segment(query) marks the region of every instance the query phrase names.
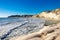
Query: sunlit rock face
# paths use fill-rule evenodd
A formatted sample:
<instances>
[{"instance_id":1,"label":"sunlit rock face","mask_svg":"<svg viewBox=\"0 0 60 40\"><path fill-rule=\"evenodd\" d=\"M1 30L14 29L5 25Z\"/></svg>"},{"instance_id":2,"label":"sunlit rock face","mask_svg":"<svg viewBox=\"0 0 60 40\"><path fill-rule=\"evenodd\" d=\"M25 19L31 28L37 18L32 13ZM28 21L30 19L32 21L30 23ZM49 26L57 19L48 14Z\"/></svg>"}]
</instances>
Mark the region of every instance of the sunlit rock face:
<instances>
[{"instance_id":1,"label":"sunlit rock face","mask_svg":"<svg viewBox=\"0 0 60 40\"><path fill-rule=\"evenodd\" d=\"M58 9L50 11L42 12L39 14L32 17L35 18L42 18L46 20L48 20L46 23L49 21L51 21L49 22L51 25L51 22L54 23L56 23L60 21L60 9ZM55 22L53 22L53 21L54 21Z\"/></svg>"},{"instance_id":2,"label":"sunlit rock face","mask_svg":"<svg viewBox=\"0 0 60 40\"><path fill-rule=\"evenodd\" d=\"M48 26L43 27L42 29L37 32L32 33L27 35L22 36L18 36L10 39L11 40L60 40L60 23L56 24L55 24Z\"/></svg>"}]
</instances>

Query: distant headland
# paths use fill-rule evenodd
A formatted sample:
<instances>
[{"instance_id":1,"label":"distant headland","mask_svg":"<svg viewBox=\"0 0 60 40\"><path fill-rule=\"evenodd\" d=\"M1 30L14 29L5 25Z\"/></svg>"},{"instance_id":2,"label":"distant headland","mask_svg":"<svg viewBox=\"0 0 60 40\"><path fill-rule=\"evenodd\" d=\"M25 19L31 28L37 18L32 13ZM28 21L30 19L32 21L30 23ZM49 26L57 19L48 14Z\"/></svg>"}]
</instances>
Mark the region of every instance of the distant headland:
<instances>
[{"instance_id":1,"label":"distant headland","mask_svg":"<svg viewBox=\"0 0 60 40\"><path fill-rule=\"evenodd\" d=\"M16 18L20 17L24 18L28 17L26 18L34 16L32 15L10 15L12 16L8 16L8 18L12 18L15 17L13 18L17 17Z\"/></svg>"}]
</instances>

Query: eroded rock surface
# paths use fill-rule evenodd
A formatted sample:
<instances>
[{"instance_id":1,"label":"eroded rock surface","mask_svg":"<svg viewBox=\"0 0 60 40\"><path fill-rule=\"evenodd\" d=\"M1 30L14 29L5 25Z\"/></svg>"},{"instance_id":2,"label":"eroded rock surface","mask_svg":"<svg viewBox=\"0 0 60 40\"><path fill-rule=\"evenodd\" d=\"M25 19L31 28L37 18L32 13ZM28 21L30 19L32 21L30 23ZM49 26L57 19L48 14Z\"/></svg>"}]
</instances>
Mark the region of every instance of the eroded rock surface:
<instances>
[{"instance_id":1,"label":"eroded rock surface","mask_svg":"<svg viewBox=\"0 0 60 40\"><path fill-rule=\"evenodd\" d=\"M36 15L35 15L31 18L42 18L46 20L46 25L55 24L60 22L60 9L55 9L57 10L54 10L42 12L40 14Z\"/></svg>"},{"instance_id":2,"label":"eroded rock surface","mask_svg":"<svg viewBox=\"0 0 60 40\"><path fill-rule=\"evenodd\" d=\"M18 36L9 40L60 40L60 22L59 24L55 24L53 25L47 26L41 29L40 31L26 35L22 36L18 37L20 36Z\"/></svg>"}]
</instances>

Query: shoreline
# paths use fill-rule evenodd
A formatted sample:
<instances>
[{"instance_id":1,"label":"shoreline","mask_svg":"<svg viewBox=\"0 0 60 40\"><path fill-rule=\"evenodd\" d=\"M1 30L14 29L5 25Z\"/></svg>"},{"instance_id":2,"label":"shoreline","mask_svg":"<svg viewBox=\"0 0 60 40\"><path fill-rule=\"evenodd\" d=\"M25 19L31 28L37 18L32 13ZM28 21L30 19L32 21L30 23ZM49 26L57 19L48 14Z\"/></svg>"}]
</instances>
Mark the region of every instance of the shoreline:
<instances>
[{"instance_id":1,"label":"shoreline","mask_svg":"<svg viewBox=\"0 0 60 40\"><path fill-rule=\"evenodd\" d=\"M44 40L42 39L47 40L53 40L51 39L55 40L53 39L58 40L60 40L60 23L56 24L50 26L46 26L40 30L41 31L36 32L26 35L22 36L18 36L14 38L9 39L11 40L16 40L14 39L19 40ZM58 28L58 29L57 30L57 28ZM54 39L54 37L55 37L55 38Z\"/></svg>"},{"instance_id":2,"label":"shoreline","mask_svg":"<svg viewBox=\"0 0 60 40\"><path fill-rule=\"evenodd\" d=\"M30 18L30 19L28 18L28 19L25 19L25 18L22 20L28 21L27 24L20 26L21 23L21 21L19 21L17 23L15 22L14 23L12 22L12 24L8 24L0 27L1 29L0 29L1 31L0 31L1 33L0 34L1 35L0 38L1 40L6 40L10 38L15 37L16 36L26 35L31 33L36 32L41 29L43 26L44 25L44 21L42 19L39 19L37 18L35 19L35 18L33 19L33 18ZM22 23L24 23L24 21L22 21ZM11 30L11 28L15 30ZM19 27L16 29L17 26ZM12 32L10 33L10 31ZM19 19L20 20L20 18ZM2 30L2 29L4 29ZM17 25L17 26L16 25ZM19 25L19 26L18 25ZM14 27L15 26L15 27Z\"/></svg>"}]
</instances>

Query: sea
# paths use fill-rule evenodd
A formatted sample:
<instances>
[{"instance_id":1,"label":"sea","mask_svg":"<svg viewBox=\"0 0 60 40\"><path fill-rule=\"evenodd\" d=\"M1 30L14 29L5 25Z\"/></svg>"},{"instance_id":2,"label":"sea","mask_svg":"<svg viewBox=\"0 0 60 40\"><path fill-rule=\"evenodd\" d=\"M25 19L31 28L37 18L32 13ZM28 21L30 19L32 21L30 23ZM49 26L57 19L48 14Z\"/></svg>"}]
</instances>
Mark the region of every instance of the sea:
<instances>
[{"instance_id":1,"label":"sea","mask_svg":"<svg viewBox=\"0 0 60 40\"><path fill-rule=\"evenodd\" d=\"M24 18L0 18L0 25L3 25L9 23L18 22L22 22L27 20Z\"/></svg>"},{"instance_id":2,"label":"sea","mask_svg":"<svg viewBox=\"0 0 60 40\"><path fill-rule=\"evenodd\" d=\"M0 40L7 40L8 38L8 40L13 37L23 35L30 33L35 32L41 29L44 25L45 21L43 19L35 18L0 18Z\"/></svg>"},{"instance_id":3,"label":"sea","mask_svg":"<svg viewBox=\"0 0 60 40\"><path fill-rule=\"evenodd\" d=\"M9 23L18 22L22 22L31 20L35 20L35 17L34 19L30 18L0 18L0 25L3 25ZM41 21L42 21L44 20L38 19ZM36 19L38 20L37 17Z\"/></svg>"}]
</instances>

